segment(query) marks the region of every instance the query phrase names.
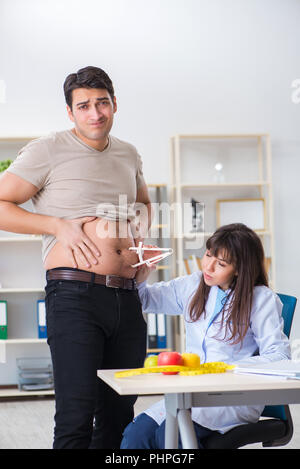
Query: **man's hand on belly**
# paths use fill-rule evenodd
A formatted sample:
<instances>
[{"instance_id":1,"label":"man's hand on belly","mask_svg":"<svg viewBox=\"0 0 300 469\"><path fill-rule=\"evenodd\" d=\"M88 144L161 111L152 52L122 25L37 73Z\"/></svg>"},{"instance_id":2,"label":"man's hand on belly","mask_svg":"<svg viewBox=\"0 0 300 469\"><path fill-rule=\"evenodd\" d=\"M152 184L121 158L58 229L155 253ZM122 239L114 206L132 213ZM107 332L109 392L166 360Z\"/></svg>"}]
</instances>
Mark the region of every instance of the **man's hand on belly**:
<instances>
[{"instance_id":1,"label":"man's hand on belly","mask_svg":"<svg viewBox=\"0 0 300 469\"><path fill-rule=\"evenodd\" d=\"M58 219L55 234L57 240L64 248L74 268L78 268L78 260L87 267L89 267L93 264L99 264L97 259L101 254L98 248L84 232L82 228L83 224L94 220L98 217L81 217L83 218L71 219L73 220Z\"/></svg>"}]
</instances>

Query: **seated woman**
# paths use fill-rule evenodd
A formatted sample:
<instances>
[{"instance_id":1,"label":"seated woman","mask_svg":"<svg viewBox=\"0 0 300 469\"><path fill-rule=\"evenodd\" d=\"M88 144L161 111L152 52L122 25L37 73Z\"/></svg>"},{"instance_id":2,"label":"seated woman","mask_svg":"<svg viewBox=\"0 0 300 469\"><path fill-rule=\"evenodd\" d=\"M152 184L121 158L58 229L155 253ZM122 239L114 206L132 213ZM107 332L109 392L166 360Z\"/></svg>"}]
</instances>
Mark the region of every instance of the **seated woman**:
<instances>
[{"instance_id":1,"label":"seated woman","mask_svg":"<svg viewBox=\"0 0 300 469\"><path fill-rule=\"evenodd\" d=\"M170 281L146 285L146 280L153 267L143 266L136 275L138 289L144 313L161 313L184 316L186 331L186 351L198 354L202 363L208 362L221 361L229 364L276 361L290 358L290 347L288 339L283 333L282 304L276 294L269 288L264 265L264 253L261 241L254 231L242 224L232 224L221 227L207 240L206 251L202 260L202 270ZM238 425L257 421L265 407L257 404L248 406L192 408L192 417L199 447L203 448L201 441L213 431L225 432ZM134 419L125 429L120 449L164 449L165 413L164 401L159 401Z\"/></svg>"}]
</instances>

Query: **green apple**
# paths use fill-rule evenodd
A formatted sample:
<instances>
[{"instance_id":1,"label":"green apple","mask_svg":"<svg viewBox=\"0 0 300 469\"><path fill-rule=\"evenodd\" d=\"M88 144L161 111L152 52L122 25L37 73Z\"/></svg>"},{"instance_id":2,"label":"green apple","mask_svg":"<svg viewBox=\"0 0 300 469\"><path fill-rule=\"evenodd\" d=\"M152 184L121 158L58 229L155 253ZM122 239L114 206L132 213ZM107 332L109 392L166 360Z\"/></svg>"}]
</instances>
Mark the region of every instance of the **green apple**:
<instances>
[{"instance_id":1,"label":"green apple","mask_svg":"<svg viewBox=\"0 0 300 469\"><path fill-rule=\"evenodd\" d=\"M150 355L145 359L144 363L144 367L147 368L148 368L152 367L157 366L158 362L158 356L156 355Z\"/></svg>"}]
</instances>

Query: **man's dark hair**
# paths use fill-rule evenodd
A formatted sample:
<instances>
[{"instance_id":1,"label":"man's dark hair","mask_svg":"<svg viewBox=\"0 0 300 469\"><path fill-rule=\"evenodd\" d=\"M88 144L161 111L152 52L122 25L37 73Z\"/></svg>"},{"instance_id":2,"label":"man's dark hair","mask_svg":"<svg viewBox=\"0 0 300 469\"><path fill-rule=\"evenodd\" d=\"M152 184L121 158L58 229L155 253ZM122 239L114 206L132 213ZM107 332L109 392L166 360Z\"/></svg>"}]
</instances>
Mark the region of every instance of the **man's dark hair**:
<instances>
[{"instance_id":1,"label":"man's dark hair","mask_svg":"<svg viewBox=\"0 0 300 469\"><path fill-rule=\"evenodd\" d=\"M114 95L114 90L112 82L106 72L101 69L97 67L91 66L87 66L87 67L80 69L77 73L73 73L67 76L63 86L65 98L67 104L72 110L72 90L79 88L87 88L106 89L110 95L113 101Z\"/></svg>"}]
</instances>

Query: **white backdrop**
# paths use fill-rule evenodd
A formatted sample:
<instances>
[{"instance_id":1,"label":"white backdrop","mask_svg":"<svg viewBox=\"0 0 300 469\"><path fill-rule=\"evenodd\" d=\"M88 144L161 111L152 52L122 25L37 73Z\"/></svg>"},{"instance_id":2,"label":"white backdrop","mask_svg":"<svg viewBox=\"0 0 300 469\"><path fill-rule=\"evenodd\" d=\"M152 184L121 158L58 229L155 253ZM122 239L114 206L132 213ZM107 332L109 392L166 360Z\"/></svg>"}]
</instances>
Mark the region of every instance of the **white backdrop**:
<instances>
[{"instance_id":1,"label":"white backdrop","mask_svg":"<svg viewBox=\"0 0 300 469\"><path fill-rule=\"evenodd\" d=\"M292 101L292 82L300 76L300 1L294 0L145 0L0 0L0 79L6 82L6 102L0 105L0 135L39 135L72 126L66 116L62 85L66 75L88 65L96 65L106 70L113 80L119 107L112 134L135 144L142 155L147 182L167 183L169 179L169 137L177 133L270 133L272 140L275 219L275 237L277 268L277 290L300 297L298 232L300 223L298 214L300 161L300 105ZM300 319L296 316L293 337L300 338Z\"/></svg>"}]
</instances>

